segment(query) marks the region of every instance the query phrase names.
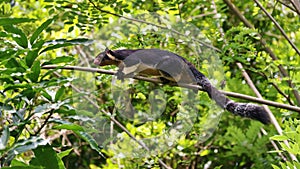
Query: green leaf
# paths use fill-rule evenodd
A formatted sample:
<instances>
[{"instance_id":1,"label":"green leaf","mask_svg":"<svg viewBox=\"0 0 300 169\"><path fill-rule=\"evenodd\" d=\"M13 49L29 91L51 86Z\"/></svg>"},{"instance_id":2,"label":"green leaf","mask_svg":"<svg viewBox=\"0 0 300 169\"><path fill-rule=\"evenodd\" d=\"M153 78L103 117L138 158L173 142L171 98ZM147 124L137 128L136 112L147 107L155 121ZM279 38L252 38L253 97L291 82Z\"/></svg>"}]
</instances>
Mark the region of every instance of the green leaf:
<instances>
[{"instance_id":1,"label":"green leaf","mask_svg":"<svg viewBox=\"0 0 300 169\"><path fill-rule=\"evenodd\" d=\"M36 49L40 50L43 46L45 42L43 39L41 39L37 41L32 45L32 49Z\"/></svg>"},{"instance_id":2,"label":"green leaf","mask_svg":"<svg viewBox=\"0 0 300 169\"><path fill-rule=\"evenodd\" d=\"M67 42L74 44L87 44L85 45L90 44L94 41L89 39L83 38L78 38L76 39L67 40Z\"/></svg>"},{"instance_id":3,"label":"green leaf","mask_svg":"<svg viewBox=\"0 0 300 169\"><path fill-rule=\"evenodd\" d=\"M68 43L64 43L62 44L58 44L51 46L47 47L43 50L40 52L40 54L45 52L51 50L57 49L63 47L71 46L74 44Z\"/></svg>"},{"instance_id":4,"label":"green leaf","mask_svg":"<svg viewBox=\"0 0 300 169\"><path fill-rule=\"evenodd\" d=\"M30 88L32 87L28 84L10 84L9 86L8 84L4 90L4 92L10 90L17 89L26 88Z\"/></svg>"},{"instance_id":5,"label":"green leaf","mask_svg":"<svg viewBox=\"0 0 300 169\"><path fill-rule=\"evenodd\" d=\"M26 57L25 56L26 65L30 68L32 65L34 61L38 56L38 53L39 49L37 49L35 50L29 51Z\"/></svg>"},{"instance_id":6,"label":"green leaf","mask_svg":"<svg viewBox=\"0 0 300 169\"><path fill-rule=\"evenodd\" d=\"M6 32L2 32L1 30L0 35L0 37L8 37L8 34Z\"/></svg>"},{"instance_id":7,"label":"green leaf","mask_svg":"<svg viewBox=\"0 0 300 169\"><path fill-rule=\"evenodd\" d=\"M31 37L30 40L30 44L33 44L38 37L41 33L43 30L44 30L53 22L54 18L50 18L52 19L49 19L43 23L40 27L38 27Z\"/></svg>"},{"instance_id":8,"label":"green leaf","mask_svg":"<svg viewBox=\"0 0 300 169\"><path fill-rule=\"evenodd\" d=\"M0 104L0 109L5 110L13 110L13 107L12 106L8 104L3 104L1 101Z\"/></svg>"},{"instance_id":9,"label":"green leaf","mask_svg":"<svg viewBox=\"0 0 300 169\"><path fill-rule=\"evenodd\" d=\"M42 95L43 96L50 101L53 101L52 96L45 90L43 88L41 93Z\"/></svg>"},{"instance_id":10,"label":"green leaf","mask_svg":"<svg viewBox=\"0 0 300 169\"><path fill-rule=\"evenodd\" d=\"M35 61L33 64L33 66L31 68L31 73L27 75L29 79L33 82L37 82L38 80L41 68L40 63L39 61Z\"/></svg>"},{"instance_id":11,"label":"green leaf","mask_svg":"<svg viewBox=\"0 0 300 169\"><path fill-rule=\"evenodd\" d=\"M45 62L43 65L56 64L63 63L67 63L71 62L75 60L73 57L67 56L61 56L63 57L58 57L50 60L50 61Z\"/></svg>"},{"instance_id":12,"label":"green leaf","mask_svg":"<svg viewBox=\"0 0 300 169\"><path fill-rule=\"evenodd\" d=\"M59 124L73 124L71 122L59 119L50 119L49 122L51 122Z\"/></svg>"},{"instance_id":13,"label":"green leaf","mask_svg":"<svg viewBox=\"0 0 300 169\"><path fill-rule=\"evenodd\" d=\"M74 30L74 26L70 26L68 30L68 32L72 32Z\"/></svg>"},{"instance_id":14,"label":"green leaf","mask_svg":"<svg viewBox=\"0 0 300 169\"><path fill-rule=\"evenodd\" d=\"M287 165L289 169L292 169L296 167L291 163L292 162L287 161L286 160L286 165Z\"/></svg>"},{"instance_id":15,"label":"green leaf","mask_svg":"<svg viewBox=\"0 0 300 169\"><path fill-rule=\"evenodd\" d=\"M288 140L288 137L283 135L277 135L270 137L270 139L278 141L281 141Z\"/></svg>"},{"instance_id":16,"label":"green leaf","mask_svg":"<svg viewBox=\"0 0 300 169\"><path fill-rule=\"evenodd\" d=\"M34 111L32 112L37 113L38 113L42 115L43 114L50 112L50 111L59 109L63 104L65 104L64 102L61 102L57 103L49 103L41 104L35 107Z\"/></svg>"},{"instance_id":17,"label":"green leaf","mask_svg":"<svg viewBox=\"0 0 300 169\"><path fill-rule=\"evenodd\" d=\"M66 156L70 154L70 153L73 149L74 148L70 148L70 149L63 151L59 153L58 152L58 157L61 159Z\"/></svg>"},{"instance_id":18,"label":"green leaf","mask_svg":"<svg viewBox=\"0 0 300 169\"><path fill-rule=\"evenodd\" d=\"M11 58L9 57L15 56L13 55L17 52L11 49L8 49L4 51L0 51L0 61L2 61Z\"/></svg>"},{"instance_id":19,"label":"green leaf","mask_svg":"<svg viewBox=\"0 0 300 169\"><path fill-rule=\"evenodd\" d=\"M274 169L279 169L281 168L275 165L271 164L271 165L273 168Z\"/></svg>"},{"instance_id":20,"label":"green leaf","mask_svg":"<svg viewBox=\"0 0 300 169\"><path fill-rule=\"evenodd\" d=\"M30 68L35 60L38 56L38 53L42 47L44 43L44 40L40 40L38 41L34 44L32 46L33 50L29 51L26 57L25 58L26 65Z\"/></svg>"},{"instance_id":21,"label":"green leaf","mask_svg":"<svg viewBox=\"0 0 300 169\"><path fill-rule=\"evenodd\" d=\"M27 22L31 22L35 20L36 19L24 18L0 18L0 26L10 25L22 23Z\"/></svg>"},{"instance_id":22,"label":"green leaf","mask_svg":"<svg viewBox=\"0 0 300 169\"><path fill-rule=\"evenodd\" d=\"M17 68L21 67L21 66L17 60L13 57L12 57L5 63L5 67L8 68Z\"/></svg>"},{"instance_id":23,"label":"green leaf","mask_svg":"<svg viewBox=\"0 0 300 169\"><path fill-rule=\"evenodd\" d=\"M285 163L280 162L281 168L282 169L288 169L286 165L285 164Z\"/></svg>"},{"instance_id":24,"label":"green leaf","mask_svg":"<svg viewBox=\"0 0 300 169\"><path fill-rule=\"evenodd\" d=\"M214 169L222 169L222 165L220 166L214 167Z\"/></svg>"},{"instance_id":25,"label":"green leaf","mask_svg":"<svg viewBox=\"0 0 300 169\"><path fill-rule=\"evenodd\" d=\"M51 146L47 145L43 146L40 146L34 150L35 158L33 158L30 162L31 165L40 166L41 166L45 169L65 169L65 167L63 164L62 160L58 157L56 153Z\"/></svg>"},{"instance_id":26,"label":"green leaf","mask_svg":"<svg viewBox=\"0 0 300 169\"><path fill-rule=\"evenodd\" d=\"M131 11L128 9L126 8L122 10L126 13L130 13Z\"/></svg>"},{"instance_id":27,"label":"green leaf","mask_svg":"<svg viewBox=\"0 0 300 169\"><path fill-rule=\"evenodd\" d=\"M77 133L78 133L80 134L77 134L81 136L80 132L81 134L84 130L83 127L80 126L76 124L72 123L71 122L57 119L52 119L49 121L60 124L55 126L52 128L59 129L66 129L71 130ZM85 140L87 139L88 141L88 138L93 139L93 138L87 134L83 134L84 136L81 137ZM88 135L89 136L85 136L87 135Z\"/></svg>"},{"instance_id":28,"label":"green leaf","mask_svg":"<svg viewBox=\"0 0 300 169\"><path fill-rule=\"evenodd\" d=\"M10 135L9 128L6 126L4 126L3 129L0 139L0 150L2 150L6 148L6 143L7 145Z\"/></svg>"},{"instance_id":29,"label":"green leaf","mask_svg":"<svg viewBox=\"0 0 300 169\"><path fill-rule=\"evenodd\" d=\"M12 160L10 165L13 166L28 166L25 162L16 160L17 159L14 159Z\"/></svg>"},{"instance_id":30,"label":"green leaf","mask_svg":"<svg viewBox=\"0 0 300 169\"><path fill-rule=\"evenodd\" d=\"M299 169L300 167L300 163L296 161L293 161L294 166Z\"/></svg>"},{"instance_id":31,"label":"green leaf","mask_svg":"<svg viewBox=\"0 0 300 169\"><path fill-rule=\"evenodd\" d=\"M281 145L282 149L289 152L289 153L293 153L293 150L285 144L282 142L278 143Z\"/></svg>"},{"instance_id":32,"label":"green leaf","mask_svg":"<svg viewBox=\"0 0 300 169\"><path fill-rule=\"evenodd\" d=\"M27 88L25 89L21 92L22 97L23 96L25 96L30 100L35 97L36 91L31 88Z\"/></svg>"},{"instance_id":33,"label":"green leaf","mask_svg":"<svg viewBox=\"0 0 300 169\"><path fill-rule=\"evenodd\" d=\"M76 131L83 131L84 130L81 126L71 123L69 124L63 124L57 125L52 128L57 129L64 129L71 130L75 132Z\"/></svg>"},{"instance_id":34,"label":"green leaf","mask_svg":"<svg viewBox=\"0 0 300 169\"><path fill-rule=\"evenodd\" d=\"M17 44L24 48L27 48L28 46L28 41L26 36L21 29L18 28L11 25L6 25L8 26L4 26L5 31L13 34L18 35L16 36L11 37L14 39Z\"/></svg>"},{"instance_id":35,"label":"green leaf","mask_svg":"<svg viewBox=\"0 0 300 169\"><path fill-rule=\"evenodd\" d=\"M14 158L16 156L14 155L20 154L27 151L32 150L36 148L40 145L46 145L47 143L47 141L42 138L33 136L25 140L21 141L17 143L8 151L7 156L8 161Z\"/></svg>"},{"instance_id":36,"label":"green leaf","mask_svg":"<svg viewBox=\"0 0 300 169\"><path fill-rule=\"evenodd\" d=\"M71 115L75 115L76 114L76 110L75 109L71 109L61 108L55 111L60 114Z\"/></svg>"},{"instance_id":37,"label":"green leaf","mask_svg":"<svg viewBox=\"0 0 300 169\"><path fill-rule=\"evenodd\" d=\"M28 165L24 162L16 160L17 159L13 159L10 165L11 166L6 168L8 169L13 169L11 168L16 169L43 169L43 168L42 166L38 166ZM3 167L5 168L7 167Z\"/></svg>"},{"instance_id":38,"label":"green leaf","mask_svg":"<svg viewBox=\"0 0 300 169\"><path fill-rule=\"evenodd\" d=\"M65 91L65 87L63 86L62 85L56 93L55 98L55 102L57 102L60 98L61 100L61 98Z\"/></svg>"},{"instance_id":39,"label":"green leaf","mask_svg":"<svg viewBox=\"0 0 300 169\"><path fill-rule=\"evenodd\" d=\"M54 72L64 67L65 66L57 66L57 67L53 69L50 69L40 78L43 79L52 74L54 73L52 72ZM49 81L51 85L52 85L59 83L55 81L55 80L51 80ZM49 82L48 85L49 87Z\"/></svg>"},{"instance_id":40,"label":"green leaf","mask_svg":"<svg viewBox=\"0 0 300 169\"><path fill-rule=\"evenodd\" d=\"M101 152L101 150L98 145L96 141L92 136L85 132L81 131L76 131L74 132L78 135L84 140L89 143L90 147L98 152L100 156L101 155L104 159L105 157Z\"/></svg>"},{"instance_id":41,"label":"green leaf","mask_svg":"<svg viewBox=\"0 0 300 169\"><path fill-rule=\"evenodd\" d=\"M71 46L81 44L88 44L92 43L92 40L87 39L83 38L77 38L79 39L75 39L69 40L63 39L47 42L49 43L45 43L48 45L49 44L52 46L47 47L40 52L41 53L51 50L52 50L63 47ZM55 44L53 45L50 44Z\"/></svg>"},{"instance_id":42,"label":"green leaf","mask_svg":"<svg viewBox=\"0 0 300 169\"><path fill-rule=\"evenodd\" d=\"M10 167L4 167L1 169L43 169L43 167L39 166L14 166Z\"/></svg>"}]
</instances>

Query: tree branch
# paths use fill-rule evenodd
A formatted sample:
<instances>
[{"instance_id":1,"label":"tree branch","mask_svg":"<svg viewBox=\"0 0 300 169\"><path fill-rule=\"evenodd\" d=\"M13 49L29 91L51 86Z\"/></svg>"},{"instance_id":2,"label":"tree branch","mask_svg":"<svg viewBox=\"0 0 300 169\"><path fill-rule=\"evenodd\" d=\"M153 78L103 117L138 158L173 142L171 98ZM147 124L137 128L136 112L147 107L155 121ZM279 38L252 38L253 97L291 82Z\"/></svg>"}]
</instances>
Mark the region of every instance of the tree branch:
<instances>
[{"instance_id":1,"label":"tree branch","mask_svg":"<svg viewBox=\"0 0 300 169\"><path fill-rule=\"evenodd\" d=\"M300 4L299 0L290 0L290 1L295 9L295 10L299 16L300 14Z\"/></svg>"},{"instance_id":2,"label":"tree branch","mask_svg":"<svg viewBox=\"0 0 300 169\"><path fill-rule=\"evenodd\" d=\"M275 107L280 108L281 108L293 111L300 113L300 107L293 106L276 102L271 101L258 98L247 95L232 92L224 91L220 90L220 92L228 96L229 96L246 100L258 103L264 104ZM94 72L111 75L113 75L117 72L108 70L93 68L82 67L74 66L65 66L49 65L45 65L47 66L43 66L42 69L58 69L75 70L89 72ZM134 79L146 81L158 84L162 83L161 80L157 79L149 78L141 76L135 76ZM182 87L199 90L203 90L200 86L196 85L186 84L180 84L181 88ZM169 84L173 86L178 86L178 84L174 84L176 83L172 84Z\"/></svg>"},{"instance_id":3,"label":"tree branch","mask_svg":"<svg viewBox=\"0 0 300 169\"><path fill-rule=\"evenodd\" d=\"M51 110L49 114L42 125L41 126L35 133L34 135L33 133L33 136L37 136L46 125L47 123L48 125L48 122L51 116L53 115L54 111L55 110Z\"/></svg>"},{"instance_id":4,"label":"tree branch","mask_svg":"<svg viewBox=\"0 0 300 169\"><path fill-rule=\"evenodd\" d=\"M292 100L291 100L289 95L287 95L280 89L278 85L273 82L270 82L270 83L279 93L280 94L287 100L287 103L288 101L290 105L294 106L294 104ZM266 74L262 72L257 72L267 80L269 81L269 79Z\"/></svg>"},{"instance_id":5,"label":"tree branch","mask_svg":"<svg viewBox=\"0 0 300 169\"><path fill-rule=\"evenodd\" d=\"M295 7L291 1L292 5L291 7L288 3L288 1L282 0L281 0L276 1L285 6L294 12L296 12L299 16L300 14L300 10L296 10L298 9L296 8Z\"/></svg>"}]
</instances>

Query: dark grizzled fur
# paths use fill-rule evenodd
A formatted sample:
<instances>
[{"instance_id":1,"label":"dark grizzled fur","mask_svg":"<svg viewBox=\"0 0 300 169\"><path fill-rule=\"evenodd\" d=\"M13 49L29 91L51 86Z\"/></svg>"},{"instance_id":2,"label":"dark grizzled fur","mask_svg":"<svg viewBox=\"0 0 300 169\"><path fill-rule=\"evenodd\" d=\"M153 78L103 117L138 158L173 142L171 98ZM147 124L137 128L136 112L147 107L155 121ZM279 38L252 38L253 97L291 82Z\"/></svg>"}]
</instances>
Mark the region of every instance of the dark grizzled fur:
<instances>
[{"instance_id":1,"label":"dark grizzled fur","mask_svg":"<svg viewBox=\"0 0 300 169\"><path fill-rule=\"evenodd\" d=\"M193 64L192 64L182 57L178 55L171 52L166 51L157 49L145 49L127 50L129 49L111 51L107 49L106 51L98 55L98 56L95 60L100 61L98 60L106 61L110 59L105 52L109 52L112 55L119 61L114 64L119 64L129 56L133 56L135 52L140 53L144 52L149 55L150 53L153 58L157 57L157 55L167 54L167 55L172 57L176 57L175 62L183 61L189 68L192 74L196 80L196 83L203 88L203 90L207 92L210 98L211 98L221 107L236 115L243 116L241 117L246 117L257 120L265 124L270 123L270 119L267 113L262 106L257 105L249 103L238 103L228 98L212 85L208 79L200 72L195 68ZM119 68L118 74L122 73ZM139 57L139 55L135 55L134 57ZM102 54L102 58L98 57ZM179 72L181 70L175 70Z\"/></svg>"}]
</instances>

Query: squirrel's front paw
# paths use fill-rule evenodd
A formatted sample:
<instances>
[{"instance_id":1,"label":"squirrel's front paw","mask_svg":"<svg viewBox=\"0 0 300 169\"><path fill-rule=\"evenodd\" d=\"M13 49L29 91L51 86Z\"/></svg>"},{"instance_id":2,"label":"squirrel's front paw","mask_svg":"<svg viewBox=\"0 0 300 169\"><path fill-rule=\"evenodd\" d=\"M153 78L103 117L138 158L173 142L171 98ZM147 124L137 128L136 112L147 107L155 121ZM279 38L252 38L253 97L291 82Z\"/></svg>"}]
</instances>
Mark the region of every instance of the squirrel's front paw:
<instances>
[{"instance_id":1,"label":"squirrel's front paw","mask_svg":"<svg viewBox=\"0 0 300 169\"><path fill-rule=\"evenodd\" d=\"M125 74L123 72L119 71L114 75L116 75L118 80L122 80L123 82Z\"/></svg>"}]
</instances>

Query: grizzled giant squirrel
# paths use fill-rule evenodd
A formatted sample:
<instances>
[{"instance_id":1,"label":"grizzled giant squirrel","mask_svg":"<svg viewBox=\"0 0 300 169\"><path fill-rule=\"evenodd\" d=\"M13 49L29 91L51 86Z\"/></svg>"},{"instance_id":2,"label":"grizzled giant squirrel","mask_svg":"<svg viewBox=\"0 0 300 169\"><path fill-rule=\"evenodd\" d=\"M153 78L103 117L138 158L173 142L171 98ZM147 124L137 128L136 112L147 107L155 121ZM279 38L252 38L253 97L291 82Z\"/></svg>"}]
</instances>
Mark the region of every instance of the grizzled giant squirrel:
<instances>
[{"instance_id":1,"label":"grizzled giant squirrel","mask_svg":"<svg viewBox=\"0 0 300 169\"><path fill-rule=\"evenodd\" d=\"M196 84L202 87L203 90L208 93L209 97L212 99L221 107L236 115L239 115L243 117L246 117L257 120L265 124L271 123L268 114L263 107L254 104L248 103L241 103L235 102L228 98L212 85L208 79L200 72L196 69L194 65L182 57L174 53L168 51L157 49L138 49L132 50L128 49L120 50L116 50L112 51L107 48L104 52L101 53L95 58L94 63L101 66L110 65L115 65L119 67L119 68L116 74L117 78L121 79L133 77L138 74L144 76L159 76L162 81L167 82L175 82L179 84L181 83Z\"/></svg>"}]
</instances>

